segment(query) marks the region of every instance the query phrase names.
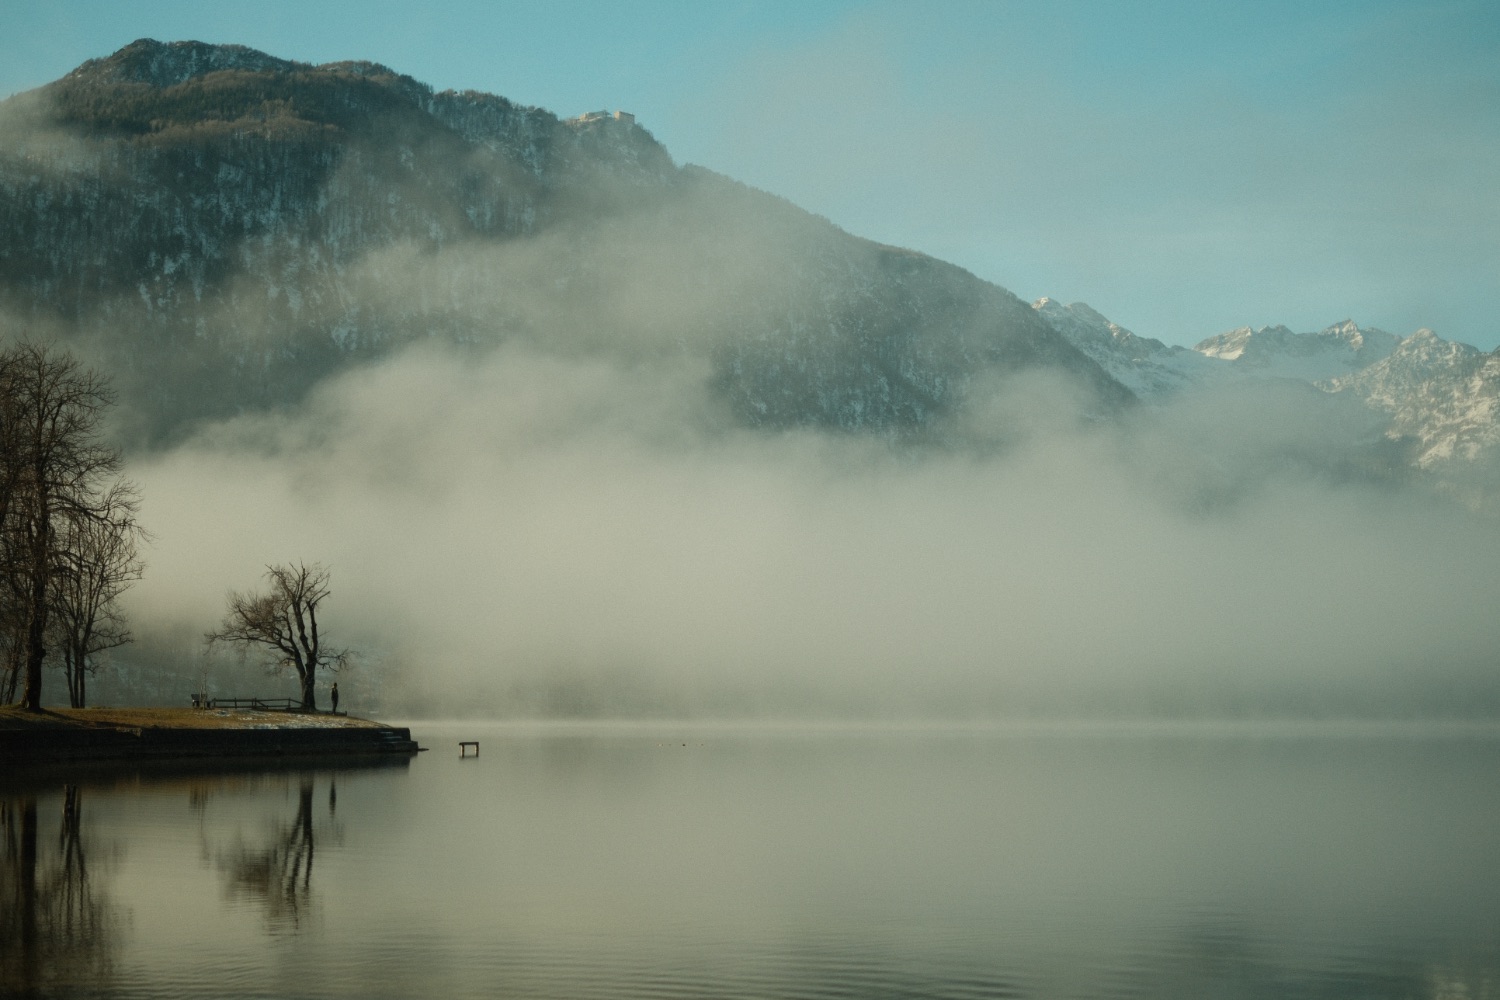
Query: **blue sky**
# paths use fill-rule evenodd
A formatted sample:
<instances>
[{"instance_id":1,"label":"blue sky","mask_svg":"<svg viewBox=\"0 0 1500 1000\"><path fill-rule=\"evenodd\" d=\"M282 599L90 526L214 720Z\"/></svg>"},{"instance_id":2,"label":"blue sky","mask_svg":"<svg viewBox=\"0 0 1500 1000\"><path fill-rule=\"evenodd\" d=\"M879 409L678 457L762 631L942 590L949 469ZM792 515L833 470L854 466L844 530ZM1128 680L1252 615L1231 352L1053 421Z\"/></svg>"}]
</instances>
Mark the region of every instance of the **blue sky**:
<instances>
[{"instance_id":1,"label":"blue sky","mask_svg":"<svg viewBox=\"0 0 1500 1000\"><path fill-rule=\"evenodd\" d=\"M1281 323L1307 331L1347 318L1407 335L1421 325L1488 350L1500 345L1500 4L1486 2L1215 3L850 2L414 3L263 0L256 3L0 0L0 95L35 87L139 37L240 43L309 63L356 58L379 61L437 87L489 91L566 116L601 108L630 110L682 162L698 163L779 194L859 234L947 258L1023 296L1085 302L1140 334L1186 344L1235 326Z\"/></svg>"}]
</instances>

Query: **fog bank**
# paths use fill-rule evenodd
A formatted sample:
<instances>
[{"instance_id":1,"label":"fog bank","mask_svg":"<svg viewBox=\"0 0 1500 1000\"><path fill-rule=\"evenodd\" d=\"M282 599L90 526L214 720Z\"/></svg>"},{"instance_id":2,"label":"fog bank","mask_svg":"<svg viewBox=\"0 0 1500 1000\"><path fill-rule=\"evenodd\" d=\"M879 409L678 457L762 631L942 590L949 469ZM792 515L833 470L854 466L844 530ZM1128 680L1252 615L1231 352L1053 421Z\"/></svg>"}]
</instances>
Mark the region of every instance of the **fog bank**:
<instances>
[{"instance_id":1,"label":"fog bank","mask_svg":"<svg viewBox=\"0 0 1500 1000\"><path fill-rule=\"evenodd\" d=\"M1337 474L1321 459L1364 428L1307 421L1287 399L1271 410L1285 420L1238 420L1232 405L1212 421L1190 401L1110 427L1019 420L1029 397L1066 391L1046 379L1010 383L962 413L938 447L811 431L770 434L737 429L720 410L701 363L558 356L518 342L486 354L425 346L327 382L296 411L228 420L134 467L157 540L128 606L142 636L194 636L217 621L226 589L254 586L265 563L301 559L331 566L334 590L324 618L336 641L365 649L365 665L340 681L349 705L377 699L384 711L505 715L1002 717L1016 715L1183 714L1444 715L1500 710L1493 577L1500 560L1500 526L1413 489Z\"/></svg>"}]
</instances>

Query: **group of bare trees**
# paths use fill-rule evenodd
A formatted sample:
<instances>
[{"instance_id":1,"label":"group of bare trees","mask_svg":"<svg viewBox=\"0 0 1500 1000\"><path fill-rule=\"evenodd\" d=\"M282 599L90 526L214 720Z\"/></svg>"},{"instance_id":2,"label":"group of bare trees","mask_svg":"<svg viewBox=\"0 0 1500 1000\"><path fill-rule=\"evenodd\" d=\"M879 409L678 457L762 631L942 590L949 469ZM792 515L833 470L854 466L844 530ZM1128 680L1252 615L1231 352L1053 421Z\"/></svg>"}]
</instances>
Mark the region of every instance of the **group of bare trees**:
<instances>
[{"instance_id":1,"label":"group of bare trees","mask_svg":"<svg viewBox=\"0 0 1500 1000\"><path fill-rule=\"evenodd\" d=\"M97 655L132 640L117 599L143 572L137 546L146 536L138 521L139 495L135 485L121 476L121 453L102 439L102 421L113 396L104 377L84 367L68 353L31 343L0 349L0 703L19 702L28 709L39 710L44 664L52 663L63 670L72 707L86 705L87 678L98 669ZM268 591L245 594L231 592L222 625L205 636L210 646L224 643L265 653L272 670L291 668L299 679L302 708L314 711L316 671L341 669L351 657L348 650L328 648L322 638L317 613L329 593L329 572L321 566L296 563L268 567Z\"/></svg>"},{"instance_id":2,"label":"group of bare trees","mask_svg":"<svg viewBox=\"0 0 1500 1000\"><path fill-rule=\"evenodd\" d=\"M121 454L102 440L102 420L113 398L106 379L64 352L31 343L0 349L0 671L0 703L19 699L26 708L39 709L44 664L50 661L63 669L73 707L85 705L87 677L97 669L97 654L130 641L131 634L115 600L143 571L136 547L144 535L137 519L140 498L134 485L120 475Z\"/></svg>"}]
</instances>

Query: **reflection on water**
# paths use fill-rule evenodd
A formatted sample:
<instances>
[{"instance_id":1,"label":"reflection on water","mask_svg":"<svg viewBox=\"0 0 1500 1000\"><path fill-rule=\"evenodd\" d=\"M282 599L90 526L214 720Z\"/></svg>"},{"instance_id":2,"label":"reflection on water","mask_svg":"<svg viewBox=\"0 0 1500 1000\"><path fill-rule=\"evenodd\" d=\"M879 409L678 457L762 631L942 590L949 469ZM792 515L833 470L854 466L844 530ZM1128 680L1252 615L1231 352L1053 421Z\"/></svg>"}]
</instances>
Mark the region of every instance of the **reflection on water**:
<instances>
[{"instance_id":1,"label":"reflection on water","mask_svg":"<svg viewBox=\"0 0 1500 1000\"><path fill-rule=\"evenodd\" d=\"M1 795L4 845L0 994L145 997L775 997L1404 998L1500 1000L1500 730L1421 728L1209 727L863 731L718 727L524 727L468 724L413 727L432 752L394 768L292 767L199 773L56 774ZM480 739L484 756L459 759L457 740Z\"/></svg>"},{"instance_id":2,"label":"reflection on water","mask_svg":"<svg viewBox=\"0 0 1500 1000\"><path fill-rule=\"evenodd\" d=\"M373 769L379 774L405 771L407 759L328 763L206 762L128 766L92 765L12 770L0 777L0 996L95 996L133 990L119 975L120 960L138 957L131 948L141 936L131 917L139 909L148 921L160 924L165 908L194 902L176 895L186 875L183 852L168 849L169 861L154 847L195 833L201 867L211 863L221 873L231 906L247 900L262 909L267 929L297 931L314 906L313 859L318 836L339 840L334 814L337 776ZM320 781L328 785L328 818L318 821L312 796ZM119 868L135 875L123 894L110 885L121 881ZM188 819L173 819L172 802L185 804ZM296 802L287 810L282 793L295 784ZM179 956L193 950L190 936L175 948ZM154 987L146 986L142 995L158 995Z\"/></svg>"},{"instance_id":3,"label":"reflection on water","mask_svg":"<svg viewBox=\"0 0 1500 1000\"><path fill-rule=\"evenodd\" d=\"M0 857L0 943L0 995L32 995L75 977L100 985L109 983L122 917L100 884L99 854L84 833L83 791L75 784L67 784L59 795L42 797L47 806L59 806L55 838L46 836L36 793L0 801L0 836L3 840L3 853Z\"/></svg>"},{"instance_id":4,"label":"reflection on water","mask_svg":"<svg viewBox=\"0 0 1500 1000\"><path fill-rule=\"evenodd\" d=\"M231 895L258 900L264 907L267 921L272 927L297 929L311 909L313 868L316 840L313 813L314 780L309 774L300 778L295 816L285 822L274 822L268 836L251 846L239 841L230 852L219 855L217 864L226 875ZM337 796L330 787L331 802Z\"/></svg>"}]
</instances>

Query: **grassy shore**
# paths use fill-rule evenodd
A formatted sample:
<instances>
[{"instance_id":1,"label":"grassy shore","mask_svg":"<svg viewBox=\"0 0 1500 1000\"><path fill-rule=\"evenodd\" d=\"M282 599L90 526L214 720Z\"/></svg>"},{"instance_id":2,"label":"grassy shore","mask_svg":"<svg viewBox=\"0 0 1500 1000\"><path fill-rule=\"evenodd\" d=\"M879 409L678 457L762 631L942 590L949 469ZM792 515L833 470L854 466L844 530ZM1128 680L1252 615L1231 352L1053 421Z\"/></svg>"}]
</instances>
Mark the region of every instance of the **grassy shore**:
<instances>
[{"instance_id":1,"label":"grassy shore","mask_svg":"<svg viewBox=\"0 0 1500 1000\"><path fill-rule=\"evenodd\" d=\"M35 712L8 705L0 709L0 761L117 760L147 758L411 753L417 750L408 730L365 719L331 713L179 708L50 708Z\"/></svg>"},{"instance_id":2,"label":"grassy shore","mask_svg":"<svg viewBox=\"0 0 1500 1000\"><path fill-rule=\"evenodd\" d=\"M52 731L79 728L129 729L158 728L206 730L285 728L290 729L363 728L384 728L382 723L355 717L318 712L175 708L146 707L142 708L74 708L52 707L36 712L13 706L0 707L0 730Z\"/></svg>"}]
</instances>

